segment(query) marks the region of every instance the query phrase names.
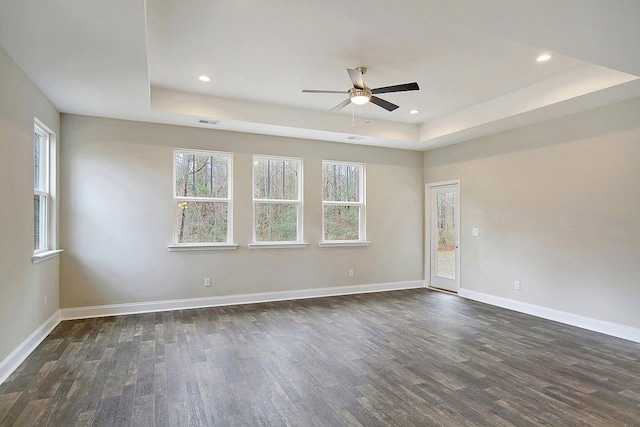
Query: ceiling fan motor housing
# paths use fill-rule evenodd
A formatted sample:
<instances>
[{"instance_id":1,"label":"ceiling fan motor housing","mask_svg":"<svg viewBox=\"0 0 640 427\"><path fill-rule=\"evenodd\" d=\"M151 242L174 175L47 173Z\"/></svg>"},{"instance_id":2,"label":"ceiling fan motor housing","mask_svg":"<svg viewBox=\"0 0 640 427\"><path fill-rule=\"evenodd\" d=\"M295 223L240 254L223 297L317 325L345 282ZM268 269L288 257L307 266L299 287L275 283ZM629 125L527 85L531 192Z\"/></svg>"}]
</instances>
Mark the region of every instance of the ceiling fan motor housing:
<instances>
[{"instance_id":1,"label":"ceiling fan motor housing","mask_svg":"<svg viewBox=\"0 0 640 427\"><path fill-rule=\"evenodd\" d=\"M354 103L360 105L367 103L370 99L372 95L372 90L365 86L362 90L354 87L348 90L350 100Z\"/></svg>"}]
</instances>

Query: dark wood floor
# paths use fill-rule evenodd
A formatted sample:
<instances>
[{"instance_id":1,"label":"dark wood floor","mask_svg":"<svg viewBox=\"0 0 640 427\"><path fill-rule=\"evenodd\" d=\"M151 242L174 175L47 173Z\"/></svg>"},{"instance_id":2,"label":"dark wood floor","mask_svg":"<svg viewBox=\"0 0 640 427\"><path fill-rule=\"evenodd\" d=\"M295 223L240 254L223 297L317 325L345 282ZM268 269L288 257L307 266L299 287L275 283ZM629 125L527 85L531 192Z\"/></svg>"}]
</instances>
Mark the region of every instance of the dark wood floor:
<instances>
[{"instance_id":1,"label":"dark wood floor","mask_svg":"<svg viewBox=\"0 0 640 427\"><path fill-rule=\"evenodd\" d=\"M640 344L578 329L428 290L413 290L384 293L229 307L199 309L62 322L40 346L0 388L0 426L146 425L171 426L204 425L384 426L531 425L603 426L640 425Z\"/></svg>"}]
</instances>

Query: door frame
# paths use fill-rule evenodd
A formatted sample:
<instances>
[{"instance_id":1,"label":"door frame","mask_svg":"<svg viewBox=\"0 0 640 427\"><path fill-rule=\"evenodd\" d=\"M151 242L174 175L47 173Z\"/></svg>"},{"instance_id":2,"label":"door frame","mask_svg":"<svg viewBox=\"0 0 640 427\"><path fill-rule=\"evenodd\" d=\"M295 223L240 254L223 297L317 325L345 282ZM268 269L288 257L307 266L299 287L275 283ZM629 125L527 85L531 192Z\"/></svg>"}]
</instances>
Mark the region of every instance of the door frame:
<instances>
[{"instance_id":1,"label":"door frame","mask_svg":"<svg viewBox=\"0 0 640 427\"><path fill-rule=\"evenodd\" d=\"M456 265L456 275L459 284L458 289L458 295L462 287L462 282L460 274L461 266L461 255L462 243L460 237L460 233L462 226L462 218L460 210L461 188L461 184L460 179L442 181L425 183L425 239L424 243L425 249L425 261L424 259L425 270L424 279L425 287L429 287L431 280L431 188L455 184L458 186L458 195L455 207L457 214L459 223L456 232L456 237L458 244L458 259Z\"/></svg>"}]
</instances>

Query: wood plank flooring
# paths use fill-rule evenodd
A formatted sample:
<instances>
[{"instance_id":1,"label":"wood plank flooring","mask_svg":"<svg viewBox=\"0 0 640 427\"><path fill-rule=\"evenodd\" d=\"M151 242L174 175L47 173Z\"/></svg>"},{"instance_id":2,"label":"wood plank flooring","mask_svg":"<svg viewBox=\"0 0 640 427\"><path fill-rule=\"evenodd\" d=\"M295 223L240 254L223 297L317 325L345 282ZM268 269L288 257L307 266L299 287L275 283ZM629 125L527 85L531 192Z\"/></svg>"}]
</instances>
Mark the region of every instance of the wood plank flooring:
<instances>
[{"instance_id":1,"label":"wood plank flooring","mask_svg":"<svg viewBox=\"0 0 640 427\"><path fill-rule=\"evenodd\" d=\"M640 344L622 340L428 290L405 291L228 307L208 308L62 322L38 348L0 388L0 426L286 426L530 426L534 425L599 426L640 426Z\"/></svg>"}]
</instances>

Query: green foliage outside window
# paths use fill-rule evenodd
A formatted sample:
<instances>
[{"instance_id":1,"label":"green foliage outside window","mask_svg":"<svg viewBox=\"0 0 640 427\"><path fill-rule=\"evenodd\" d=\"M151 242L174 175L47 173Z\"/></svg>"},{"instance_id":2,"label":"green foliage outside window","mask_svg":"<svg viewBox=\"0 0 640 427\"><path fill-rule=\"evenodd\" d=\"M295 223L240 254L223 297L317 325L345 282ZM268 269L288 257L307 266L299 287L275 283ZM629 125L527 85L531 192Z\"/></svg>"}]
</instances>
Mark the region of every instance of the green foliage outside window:
<instances>
[{"instance_id":1,"label":"green foliage outside window","mask_svg":"<svg viewBox=\"0 0 640 427\"><path fill-rule=\"evenodd\" d=\"M297 241L297 206L293 204L256 203L256 241L262 242L271 241Z\"/></svg>"},{"instance_id":2,"label":"green foliage outside window","mask_svg":"<svg viewBox=\"0 0 640 427\"><path fill-rule=\"evenodd\" d=\"M359 230L360 208L357 206L346 206L326 205L324 211L324 240L359 240Z\"/></svg>"},{"instance_id":3,"label":"green foliage outside window","mask_svg":"<svg viewBox=\"0 0 640 427\"><path fill-rule=\"evenodd\" d=\"M224 199L229 197L229 157L221 155L185 152L175 152L175 196L188 199L178 199L176 208L178 213L177 243L213 243L226 242L228 238L228 217L229 203L215 201L215 199Z\"/></svg>"},{"instance_id":4,"label":"green foliage outside window","mask_svg":"<svg viewBox=\"0 0 640 427\"><path fill-rule=\"evenodd\" d=\"M363 238L360 234L361 213L364 208L362 191L363 165L354 164L323 162L323 173L322 190L324 206L323 218L324 230L324 240L329 241L338 240L359 240Z\"/></svg>"},{"instance_id":5,"label":"green foliage outside window","mask_svg":"<svg viewBox=\"0 0 640 427\"><path fill-rule=\"evenodd\" d=\"M255 241L260 242L294 242L299 240L298 231L298 211L301 200L301 195L299 190L300 180L301 164L299 160L255 156L253 166L253 194L255 202ZM284 202L265 202L270 200Z\"/></svg>"}]
</instances>

